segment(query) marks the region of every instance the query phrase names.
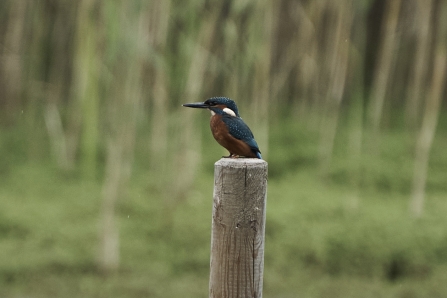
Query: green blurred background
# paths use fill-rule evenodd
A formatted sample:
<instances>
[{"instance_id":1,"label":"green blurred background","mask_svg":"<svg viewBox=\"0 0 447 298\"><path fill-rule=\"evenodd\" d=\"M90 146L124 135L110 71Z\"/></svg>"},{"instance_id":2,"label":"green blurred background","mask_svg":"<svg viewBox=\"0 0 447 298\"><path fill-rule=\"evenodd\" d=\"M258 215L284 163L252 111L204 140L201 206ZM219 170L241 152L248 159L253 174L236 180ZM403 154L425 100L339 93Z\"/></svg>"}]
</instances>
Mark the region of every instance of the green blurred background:
<instances>
[{"instance_id":1,"label":"green blurred background","mask_svg":"<svg viewBox=\"0 0 447 298\"><path fill-rule=\"evenodd\" d=\"M77 0L2 0L0 4L0 297L208 297L209 258L213 181L213 163L226 153L213 139L208 128L209 112L182 108L181 103L202 101L211 96L228 96L236 101L242 116L253 130L269 169L264 281L264 297L447 297L447 114L446 109L447 1L441 0L227 0L161 0L155 1Z\"/></svg>"}]
</instances>

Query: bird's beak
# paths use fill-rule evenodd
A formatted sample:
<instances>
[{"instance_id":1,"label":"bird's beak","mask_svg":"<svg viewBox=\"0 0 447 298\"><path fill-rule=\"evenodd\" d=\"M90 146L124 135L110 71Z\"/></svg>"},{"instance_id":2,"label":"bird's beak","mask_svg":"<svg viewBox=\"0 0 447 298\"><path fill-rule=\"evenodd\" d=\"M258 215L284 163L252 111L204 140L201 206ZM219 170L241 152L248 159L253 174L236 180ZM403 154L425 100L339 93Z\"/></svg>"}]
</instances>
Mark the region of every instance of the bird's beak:
<instances>
[{"instance_id":1,"label":"bird's beak","mask_svg":"<svg viewBox=\"0 0 447 298\"><path fill-rule=\"evenodd\" d=\"M209 105L204 103L205 102L199 102L197 103L191 103L183 104L184 107L197 108L199 108L206 109L210 107Z\"/></svg>"}]
</instances>

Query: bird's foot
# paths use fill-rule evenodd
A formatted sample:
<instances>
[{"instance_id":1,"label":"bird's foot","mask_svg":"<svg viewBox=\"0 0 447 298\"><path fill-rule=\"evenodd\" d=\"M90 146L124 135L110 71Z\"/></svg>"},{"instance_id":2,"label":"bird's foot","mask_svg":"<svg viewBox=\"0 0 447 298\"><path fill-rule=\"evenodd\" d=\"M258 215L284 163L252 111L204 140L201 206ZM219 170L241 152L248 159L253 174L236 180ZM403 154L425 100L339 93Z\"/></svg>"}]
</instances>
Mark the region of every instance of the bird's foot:
<instances>
[{"instance_id":1,"label":"bird's foot","mask_svg":"<svg viewBox=\"0 0 447 298\"><path fill-rule=\"evenodd\" d=\"M222 158L239 158L239 155L237 155L232 153L228 156L222 156Z\"/></svg>"}]
</instances>

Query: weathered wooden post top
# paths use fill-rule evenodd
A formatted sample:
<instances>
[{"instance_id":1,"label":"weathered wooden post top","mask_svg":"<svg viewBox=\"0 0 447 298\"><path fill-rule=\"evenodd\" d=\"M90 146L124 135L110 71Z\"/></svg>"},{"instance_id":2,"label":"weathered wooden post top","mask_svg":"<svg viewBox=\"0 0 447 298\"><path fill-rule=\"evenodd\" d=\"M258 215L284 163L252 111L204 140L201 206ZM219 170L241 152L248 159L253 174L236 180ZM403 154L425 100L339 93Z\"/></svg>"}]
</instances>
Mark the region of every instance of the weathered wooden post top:
<instances>
[{"instance_id":1,"label":"weathered wooden post top","mask_svg":"<svg viewBox=\"0 0 447 298\"><path fill-rule=\"evenodd\" d=\"M267 164L264 160L252 158L223 158L215 163L214 186L214 198L212 220L211 256L210 269L209 297L218 298L262 298L264 253L266 202L267 186Z\"/></svg>"}]
</instances>

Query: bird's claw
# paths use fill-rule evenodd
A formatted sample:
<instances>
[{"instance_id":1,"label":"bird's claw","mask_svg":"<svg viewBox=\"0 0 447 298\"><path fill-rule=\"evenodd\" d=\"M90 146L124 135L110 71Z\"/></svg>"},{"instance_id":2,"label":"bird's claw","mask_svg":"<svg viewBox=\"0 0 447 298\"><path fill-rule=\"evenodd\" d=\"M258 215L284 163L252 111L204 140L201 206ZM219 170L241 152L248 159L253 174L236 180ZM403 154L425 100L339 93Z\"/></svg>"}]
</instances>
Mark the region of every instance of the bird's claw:
<instances>
[{"instance_id":1,"label":"bird's claw","mask_svg":"<svg viewBox=\"0 0 447 298\"><path fill-rule=\"evenodd\" d=\"M222 158L238 158L241 156L234 154L231 153L229 156L222 156Z\"/></svg>"}]
</instances>

